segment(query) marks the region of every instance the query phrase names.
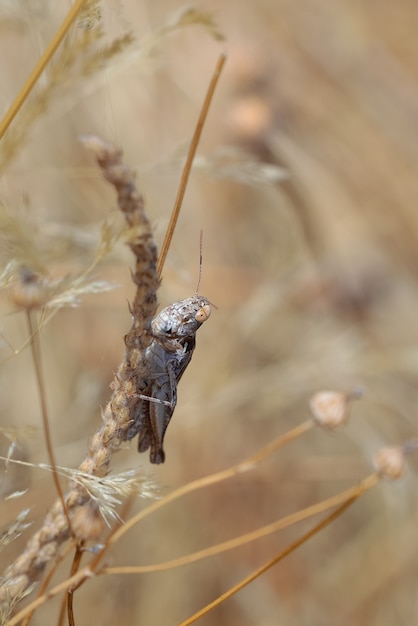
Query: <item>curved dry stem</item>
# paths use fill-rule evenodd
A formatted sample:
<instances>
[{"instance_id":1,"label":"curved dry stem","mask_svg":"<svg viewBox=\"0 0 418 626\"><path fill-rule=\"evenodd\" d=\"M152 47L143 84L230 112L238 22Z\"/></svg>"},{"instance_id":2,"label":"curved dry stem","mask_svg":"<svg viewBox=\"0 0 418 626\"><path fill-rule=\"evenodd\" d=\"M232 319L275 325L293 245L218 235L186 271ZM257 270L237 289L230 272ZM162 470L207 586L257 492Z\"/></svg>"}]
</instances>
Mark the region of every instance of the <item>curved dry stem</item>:
<instances>
[{"instance_id":1,"label":"curved dry stem","mask_svg":"<svg viewBox=\"0 0 418 626\"><path fill-rule=\"evenodd\" d=\"M376 472L367 477L358 485L338 494L267 525L258 529L183 557L164 562L159 564L142 566L125 566L104 568L103 573L114 574L148 573L176 568L185 565L228 551L265 537L326 511L336 506L345 506L347 502L351 502L358 498L378 483L380 479Z\"/></svg>"}]
</instances>

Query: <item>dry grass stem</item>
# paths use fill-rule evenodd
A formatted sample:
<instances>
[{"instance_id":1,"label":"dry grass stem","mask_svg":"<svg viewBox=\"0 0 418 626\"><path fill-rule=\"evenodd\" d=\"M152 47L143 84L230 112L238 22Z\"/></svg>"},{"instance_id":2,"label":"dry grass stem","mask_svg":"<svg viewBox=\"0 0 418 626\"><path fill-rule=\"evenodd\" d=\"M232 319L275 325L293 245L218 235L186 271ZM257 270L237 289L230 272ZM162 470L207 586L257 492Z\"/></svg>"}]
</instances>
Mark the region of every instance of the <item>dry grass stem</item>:
<instances>
[{"instance_id":1,"label":"dry grass stem","mask_svg":"<svg viewBox=\"0 0 418 626\"><path fill-rule=\"evenodd\" d=\"M159 571L164 571L193 563L247 544L270 535L335 507L344 506L348 502L352 502L376 485L380 478L378 474L374 473L365 478L360 484L336 495L315 504L258 529L210 547L185 556L161 563L142 566L125 566L104 568L103 573L116 574L149 573Z\"/></svg>"},{"instance_id":2,"label":"dry grass stem","mask_svg":"<svg viewBox=\"0 0 418 626\"><path fill-rule=\"evenodd\" d=\"M41 360L41 350L39 336L34 330L34 326L32 316L32 311L28 310L27 315L29 334L32 338L31 344L32 354L41 408L41 414L46 447L49 460L51 465L54 484L69 528L72 533L71 522L65 502L63 490L58 476L55 455L49 422L43 371Z\"/></svg>"},{"instance_id":3,"label":"dry grass stem","mask_svg":"<svg viewBox=\"0 0 418 626\"><path fill-rule=\"evenodd\" d=\"M219 58L206 94L204 101L187 156L177 194L169 223L159 256L157 270L160 277L170 245L182 204L190 173L203 128L221 72L226 62L226 54L221 54Z\"/></svg>"}]
</instances>

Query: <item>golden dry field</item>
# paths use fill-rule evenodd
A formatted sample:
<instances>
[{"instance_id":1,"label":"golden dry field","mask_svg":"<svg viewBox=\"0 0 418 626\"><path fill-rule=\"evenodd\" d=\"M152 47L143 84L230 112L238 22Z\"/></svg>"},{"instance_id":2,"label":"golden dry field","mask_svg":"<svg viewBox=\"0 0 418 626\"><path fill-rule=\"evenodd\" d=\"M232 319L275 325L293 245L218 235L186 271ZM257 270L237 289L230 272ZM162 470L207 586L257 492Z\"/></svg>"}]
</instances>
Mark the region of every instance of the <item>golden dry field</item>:
<instances>
[{"instance_id":1,"label":"golden dry field","mask_svg":"<svg viewBox=\"0 0 418 626\"><path fill-rule=\"evenodd\" d=\"M218 55L226 51L228 58L208 116L158 294L161 307L194 294L199 271L199 232L203 229L203 273L200 291L217 307L197 335L195 356L179 385L177 407L165 439L166 463L156 467L136 451L136 441L125 443L112 459L109 476L138 467L160 497L191 481L235 465L310 417L309 398L318 391L364 389L363 397L351 405L348 424L334 432L316 427L247 471L169 503L130 529L106 554L103 566L149 565L168 561L247 533L359 484L373 469L373 455L383 446L402 445L416 438L418 405L418 4L413 0L366 2L314 0L209 0L186 6L178 0L89 2L0 142L0 273L2 277L0 423L2 466L0 473L1 521L5 534L21 511L30 508L21 535L1 550L1 571L15 561L57 498L52 475L38 464L49 464L27 319L16 295L19 267L67 285L65 306L32 312L39 338L43 384L57 466L77 469L109 399L112 379L124 354L124 338L131 324L133 256L125 244L115 192L78 138L95 134L123 148L125 162L134 169L159 246L162 242L180 178L183 162ZM384 480L318 534L197 622L203 626L384 626L418 624L418 543L417 454L408 456L407 469L400 481ZM74 593L74 625L175 626L245 578L323 519L318 516L228 551L162 572L98 575ZM35 0L0 0L1 115L5 114L69 9L70 3ZM57 625L62 596L57 594L35 612L31 625ZM71 554L66 555L50 582L51 588L70 576ZM155 501L134 498L126 519ZM40 590L39 584L18 608L26 606ZM108 530L88 547L103 543Z\"/></svg>"}]
</instances>

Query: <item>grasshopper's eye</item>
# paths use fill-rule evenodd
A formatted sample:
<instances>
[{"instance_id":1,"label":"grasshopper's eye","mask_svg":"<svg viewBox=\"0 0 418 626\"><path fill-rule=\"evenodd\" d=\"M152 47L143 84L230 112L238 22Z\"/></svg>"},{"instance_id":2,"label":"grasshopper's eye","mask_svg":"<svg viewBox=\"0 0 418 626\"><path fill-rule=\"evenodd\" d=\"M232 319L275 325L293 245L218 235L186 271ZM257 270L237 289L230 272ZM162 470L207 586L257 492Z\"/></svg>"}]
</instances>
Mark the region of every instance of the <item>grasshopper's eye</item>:
<instances>
[{"instance_id":1,"label":"grasshopper's eye","mask_svg":"<svg viewBox=\"0 0 418 626\"><path fill-rule=\"evenodd\" d=\"M211 309L209 304L204 304L198 311L195 316L195 320L200 323L202 323L207 320L210 316L211 312Z\"/></svg>"}]
</instances>

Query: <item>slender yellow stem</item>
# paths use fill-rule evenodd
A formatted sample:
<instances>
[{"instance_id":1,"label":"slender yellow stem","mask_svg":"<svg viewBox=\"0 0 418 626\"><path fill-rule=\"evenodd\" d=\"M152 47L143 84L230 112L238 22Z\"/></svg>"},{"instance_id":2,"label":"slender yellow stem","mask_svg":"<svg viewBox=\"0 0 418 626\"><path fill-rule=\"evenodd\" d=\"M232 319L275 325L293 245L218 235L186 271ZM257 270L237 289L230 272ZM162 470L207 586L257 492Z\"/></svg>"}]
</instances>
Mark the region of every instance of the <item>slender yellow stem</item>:
<instances>
[{"instance_id":1,"label":"slender yellow stem","mask_svg":"<svg viewBox=\"0 0 418 626\"><path fill-rule=\"evenodd\" d=\"M207 91L187 156L177 194L164 240L162 245L157 267L157 271L160 278L165 261L170 245L182 204L190 173L203 128L219 77L226 60L226 54L221 54L218 59L210 84Z\"/></svg>"},{"instance_id":2,"label":"slender yellow stem","mask_svg":"<svg viewBox=\"0 0 418 626\"><path fill-rule=\"evenodd\" d=\"M32 337L31 345L35 372L40 400L43 428L48 456L52 470L53 480L60 500L62 505L64 514L71 533L71 523L65 502L64 493L60 484L54 450L50 430L47 405L41 358L39 335L35 332L32 320L32 312L27 310L27 317L30 337Z\"/></svg>"},{"instance_id":3,"label":"slender yellow stem","mask_svg":"<svg viewBox=\"0 0 418 626\"><path fill-rule=\"evenodd\" d=\"M61 25L56 32L50 43L47 47L17 96L3 118L0 122L0 140L4 135L8 128L26 100L53 55L61 43L78 14L87 0L76 0L71 7Z\"/></svg>"}]
</instances>

